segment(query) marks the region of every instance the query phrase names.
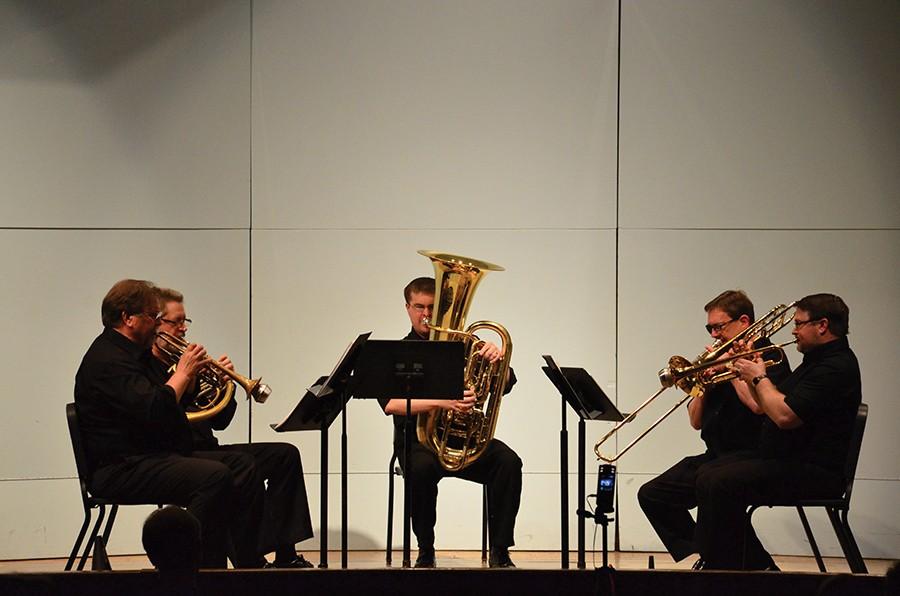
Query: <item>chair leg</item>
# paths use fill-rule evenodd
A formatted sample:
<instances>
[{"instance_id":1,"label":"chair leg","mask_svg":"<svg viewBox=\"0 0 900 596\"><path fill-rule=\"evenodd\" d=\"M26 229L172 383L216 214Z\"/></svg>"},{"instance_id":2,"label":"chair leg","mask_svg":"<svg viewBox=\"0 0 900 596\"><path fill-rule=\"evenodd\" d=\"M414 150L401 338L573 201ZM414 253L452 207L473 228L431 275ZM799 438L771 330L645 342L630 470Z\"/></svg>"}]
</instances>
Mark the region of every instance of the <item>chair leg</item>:
<instances>
[{"instance_id":1,"label":"chair leg","mask_svg":"<svg viewBox=\"0 0 900 596\"><path fill-rule=\"evenodd\" d=\"M89 507L85 507L85 517L79 533L68 558L65 567L65 571L71 570L86 533L92 517L91 513L92 509Z\"/></svg>"},{"instance_id":2,"label":"chair leg","mask_svg":"<svg viewBox=\"0 0 900 596\"><path fill-rule=\"evenodd\" d=\"M853 555L850 550L847 537L836 510L832 507L826 507L826 510L845 559L852 571L854 566Z\"/></svg>"},{"instance_id":3,"label":"chair leg","mask_svg":"<svg viewBox=\"0 0 900 596\"><path fill-rule=\"evenodd\" d=\"M856 560L856 570L853 570L854 573L868 573L867 568L849 524L849 509L842 511L842 520L848 540L848 543L851 547Z\"/></svg>"},{"instance_id":4,"label":"chair leg","mask_svg":"<svg viewBox=\"0 0 900 596\"><path fill-rule=\"evenodd\" d=\"M798 513L804 530L814 555L818 567L820 572L824 573L826 572L826 568L816 541L811 530L811 528L804 510L800 505L796 507Z\"/></svg>"},{"instance_id":5,"label":"chair leg","mask_svg":"<svg viewBox=\"0 0 900 596\"><path fill-rule=\"evenodd\" d=\"M97 519L91 530L85 547L78 565L77 570L81 571L84 569L88 555L90 554L93 548L95 540L99 533L101 525L106 515L106 509L105 505L99 505L99 514Z\"/></svg>"},{"instance_id":6,"label":"chair leg","mask_svg":"<svg viewBox=\"0 0 900 596\"><path fill-rule=\"evenodd\" d=\"M119 505L115 504L111 506L109 518L106 523L103 532L102 536L104 541L104 546L108 547L111 533L117 514L118 509Z\"/></svg>"},{"instance_id":7,"label":"chair leg","mask_svg":"<svg viewBox=\"0 0 900 596\"><path fill-rule=\"evenodd\" d=\"M840 516L838 516L838 512L834 510L834 521L838 523L841 529L844 539L841 544L846 559L852 573L868 573L868 571L850 527L848 518L849 510L845 509L840 511Z\"/></svg>"},{"instance_id":8,"label":"chair leg","mask_svg":"<svg viewBox=\"0 0 900 596\"><path fill-rule=\"evenodd\" d=\"M392 564L392 551L393 521L394 486L394 473L393 466L394 460L392 457L388 477L389 481L388 492L387 519L387 530L385 556L386 566L390 567Z\"/></svg>"}]
</instances>

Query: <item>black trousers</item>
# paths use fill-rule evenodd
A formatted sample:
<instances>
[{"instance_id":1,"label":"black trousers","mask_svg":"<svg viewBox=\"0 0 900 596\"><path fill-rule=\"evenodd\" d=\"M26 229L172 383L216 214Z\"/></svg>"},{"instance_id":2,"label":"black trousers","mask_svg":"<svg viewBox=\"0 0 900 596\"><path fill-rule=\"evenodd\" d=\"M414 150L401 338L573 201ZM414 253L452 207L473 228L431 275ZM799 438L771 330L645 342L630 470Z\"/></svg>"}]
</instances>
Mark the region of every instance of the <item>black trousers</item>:
<instances>
[{"instance_id":1,"label":"black trousers","mask_svg":"<svg viewBox=\"0 0 900 596\"><path fill-rule=\"evenodd\" d=\"M126 457L123 461L103 466L96 470L92 478L91 488L95 495L133 504L177 504L185 507L200 521L202 537L201 566L207 568L226 568L226 556L230 537L236 553L235 566L251 565L258 557L256 533L262 512L262 482L256 475L252 457L241 453L196 452L189 457L176 454L155 454Z\"/></svg>"},{"instance_id":2,"label":"black trousers","mask_svg":"<svg viewBox=\"0 0 900 596\"><path fill-rule=\"evenodd\" d=\"M664 545L675 561L679 561L698 551L695 541L695 521L689 511L697 506L696 487L697 475L702 466L715 460L715 456L709 452L699 455L686 457L658 476L641 486L638 492L638 500L641 508Z\"/></svg>"},{"instance_id":3,"label":"black trousers","mask_svg":"<svg viewBox=\"0 0 900 596\"><path fill-rule=\"evenodd\" d=\"M492 547L508 547L514 545L514 526L520 503L522 484L522 462L518 455L502 441L493 438L484 452L475 462L459 472L449 472L442 467L435 454L416 441L411 448L410 487L412 494L412 527L418 541L419 548L434 548L434 528L437 518L438 482L445 477L455 477L486 485L488 496L489 535ZM402 449L395 446L395 451L402 466L406 469ZM477 506L464 508L478 510Z\"/></svg>"},{"instance_id":4,"label":"black trousers","mask_svg":"<svg viewBox=\"0 0 900 596\"><path fill-rule=\"evenodd\" d=\"M260 483L265 481L265 492L263 514L258 540L258 552L262 554L276 551L285 555L296 556L295 544L314 536L304 479L300 452L294 445L283 443L222 444L216 451L242 453L252 457Z\"/></svg>"},{"instance_id":5,"label":"black trousers","mask_svg":"<svg viewBox=\"0 0 900 596\"><path fill-rule=\"evenodd\" d=\"M761 544L751 525L746 522L746 511L749 505L790 504L799 499L820 498L835 498L843 489L843 481L840 474L807 463L787 460L762 459L744 454L735 454L721 457L701 467L697 475L696 487L698 507L698 516L695 536L699 550L709 569L764 569L772 563L772 559Z\"/></svg>"}]
</instances>

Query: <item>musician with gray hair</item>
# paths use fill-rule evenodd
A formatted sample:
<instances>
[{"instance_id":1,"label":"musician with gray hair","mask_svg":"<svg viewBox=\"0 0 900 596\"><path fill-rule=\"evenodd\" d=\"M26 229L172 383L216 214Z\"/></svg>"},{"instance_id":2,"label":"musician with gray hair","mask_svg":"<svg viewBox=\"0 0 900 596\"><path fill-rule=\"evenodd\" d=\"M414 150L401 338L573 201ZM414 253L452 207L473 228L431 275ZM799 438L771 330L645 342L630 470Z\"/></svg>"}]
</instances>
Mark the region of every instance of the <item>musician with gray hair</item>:
<instances>
[{"instance_id":1,"label":"musician with gray hair","mask_svg":"<svg viewBox=\"0 0 900 596\"><path fill-rule=\"evenodd\" d=\"M237 400L232 396L221 410L209 417L190 416L191 444L195 457L216 458L231 466L234 475L248 483L256 483L256 489L242 493L246 500L238 506L244 509L246 523L238 530L247 536L244 542L254 544L254 549L244 554L236 553L236 567L312 568L312 564L296 551L296 544L313 536L312 526L299 449L291 444L279 442L264 442L220 444L213 431L222 431L230 425L237 410ZM173 289L159 288L161 311L159 330L183 341L192 320L186 316L183 294ZM160 346L161 338L153 346L154 360L152 368L157 379L162 382L174 374L169 369L164 350ZM181 404L186 412L196 412L197 408L193 402L200 388L195 383L187 392ZM229 357L223 354L218 361L221 366L233 371L234 367ZM274 562L268 562L263 555L275 552Z\"/></svg>"}]
</instances>

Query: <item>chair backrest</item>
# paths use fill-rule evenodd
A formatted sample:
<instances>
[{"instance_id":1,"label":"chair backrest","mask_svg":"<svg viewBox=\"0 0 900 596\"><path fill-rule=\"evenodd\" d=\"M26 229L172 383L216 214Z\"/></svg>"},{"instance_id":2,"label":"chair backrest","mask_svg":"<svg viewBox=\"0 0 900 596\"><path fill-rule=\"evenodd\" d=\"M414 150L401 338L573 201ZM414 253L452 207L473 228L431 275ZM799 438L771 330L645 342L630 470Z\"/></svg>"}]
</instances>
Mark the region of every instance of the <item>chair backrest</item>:
<instances>
[{"instance_id":1,"label":"chair backrest","mask_svg":"<svg viewBox=\"0 0 900 596\"><path fill-rule=\"evenodd\" d=\"M77 411L75 403L71 402L66 405L66 414L71 441L83 500L87 503L89 499L89 467L86 453L83 445L80 427L78 422Z\"/></svg>"},{"instance_id":2,"label":"chair backrest","mask_svg":"<svg viewBox=\"0 0 900 596\"><path fill-rule=\"evenodd\" d=\"M846 484L844 499L849 503L861 448L868 412L868 405L862 402L858 408L849 443L848 448L847 458L844 471Z\"/></svg>"}]
</instances>

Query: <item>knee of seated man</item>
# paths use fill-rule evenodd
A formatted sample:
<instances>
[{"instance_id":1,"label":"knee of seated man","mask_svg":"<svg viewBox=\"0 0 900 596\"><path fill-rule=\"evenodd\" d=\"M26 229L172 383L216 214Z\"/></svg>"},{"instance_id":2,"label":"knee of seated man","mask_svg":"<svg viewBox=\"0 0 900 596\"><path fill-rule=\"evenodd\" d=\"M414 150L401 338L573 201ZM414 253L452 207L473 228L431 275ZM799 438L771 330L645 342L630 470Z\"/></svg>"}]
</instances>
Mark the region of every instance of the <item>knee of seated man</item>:
<instances>
[{"instance_id":1,"label":"knee of seated man","mask_svg":"<svg viewBox=\"0 0 900 596\"><path fill-rule=\"evenodd\" d=\"M286 443L272 443L271 447L285 467L299 468L301 465L301 457L299 449L295 445Z\"/></svg>"}]
</instances>

